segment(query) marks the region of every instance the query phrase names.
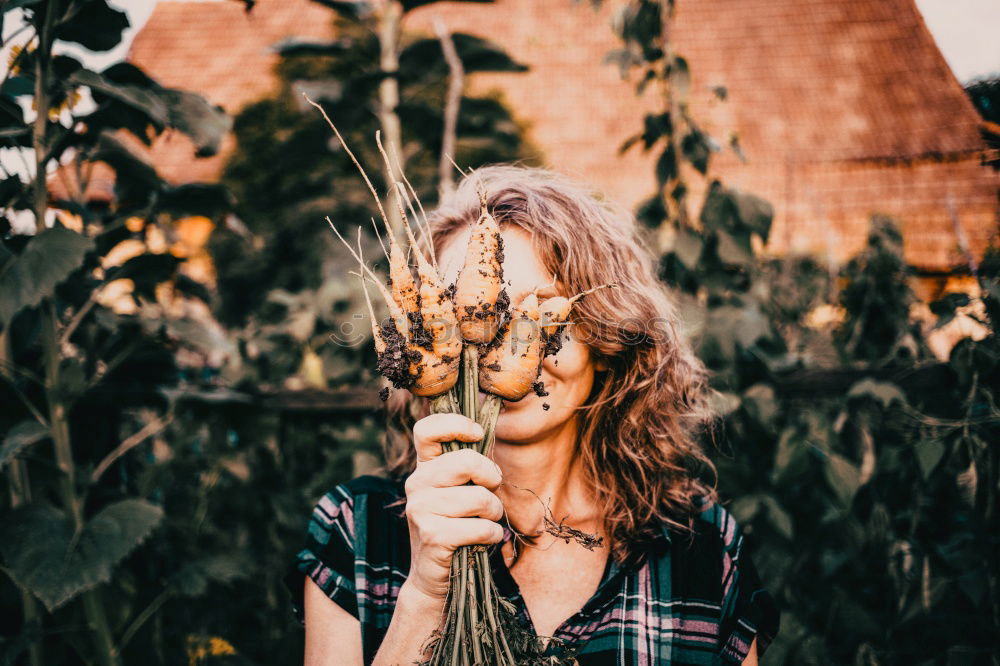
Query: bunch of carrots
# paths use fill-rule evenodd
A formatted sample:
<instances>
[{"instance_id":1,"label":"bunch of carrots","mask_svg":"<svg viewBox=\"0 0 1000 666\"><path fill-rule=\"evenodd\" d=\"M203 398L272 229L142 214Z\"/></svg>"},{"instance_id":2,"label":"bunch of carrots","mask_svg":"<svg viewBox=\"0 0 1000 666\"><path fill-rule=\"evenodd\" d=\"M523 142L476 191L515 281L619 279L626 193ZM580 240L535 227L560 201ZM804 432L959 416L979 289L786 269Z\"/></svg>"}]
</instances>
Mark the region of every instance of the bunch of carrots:
<instances>
[{"instance_id":1,"label":"bunch of carrots","mask_svg":"<svg viewBox=\"0 0 1000 666\"><path fill-rule=\"evenodd\" d=\"M384 285L363 260L359 235L356 251L327 217L333 230L360 264L362 285L372 325L378 371L396 388L430 400L431 413L461 413L483 426L485 436L476 443L454 442L444 444L444 452L470 447L490 457L495 427L503 400L518 401L533 390L545 396L539 377L543 358L560 350L560 328L568 324L573 305L594 288L571 297L553 297L540 302L533 291L512 308L503 283L503 243L498 223L488 209L485 191L480 190L481 211L473 226L463 266L456 282L446 287L439 272L426 214L411 184L383 148L379 134L375 137L389 176L409 246L407 254L399 245L375 188L322 107L306 97L319 110L362 175L377 204L387 235L388 247L383 246L389 266L389 285ZM432 655L423 666L514 666L571 663L570 653L558 654L558 645L546 651L544 642L517 623L513 605L497 593L485 546L465 546L453 556L451 585L442 628L432 636ZM364 280L373 283L390 315L379 324ZM420 228L430 253L426 257L411 229L410 217ZM406 257L414 257L416 278ZM398 170L404 183L396 183L393 172ZM479 403L479 389L487 394L483 402Z\"/></svg>"}]
</instances>

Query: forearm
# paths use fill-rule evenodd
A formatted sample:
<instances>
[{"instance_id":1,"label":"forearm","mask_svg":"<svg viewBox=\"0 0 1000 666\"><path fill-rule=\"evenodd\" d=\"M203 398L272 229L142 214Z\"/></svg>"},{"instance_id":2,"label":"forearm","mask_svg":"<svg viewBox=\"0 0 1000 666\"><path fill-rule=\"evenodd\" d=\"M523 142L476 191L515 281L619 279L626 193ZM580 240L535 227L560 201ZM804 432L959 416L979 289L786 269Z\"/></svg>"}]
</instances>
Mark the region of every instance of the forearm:
<instances>
[{"instance_id":1,"label":"forearm","mask_svg":"<svg viewBox=\"0 0 1000 666\"><path fill-rule=\"evenodd\" d=\"M444 608L444 600L431 597L404 582L397 599L396 606L387 632L373 661L371 666L394 666L424 661L424 656L421 650L426 644L433 631L438 628Z\"/></svg>"}]
</instances>

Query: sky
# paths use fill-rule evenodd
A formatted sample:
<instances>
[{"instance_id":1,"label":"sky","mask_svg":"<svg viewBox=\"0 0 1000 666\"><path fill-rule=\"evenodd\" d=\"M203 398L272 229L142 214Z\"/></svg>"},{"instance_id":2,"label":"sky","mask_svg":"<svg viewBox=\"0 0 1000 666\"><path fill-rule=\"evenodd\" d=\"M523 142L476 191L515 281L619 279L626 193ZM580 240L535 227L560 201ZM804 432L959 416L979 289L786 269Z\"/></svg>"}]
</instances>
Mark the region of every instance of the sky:
<instances>
[{"instance_id":1,"label":"sky","mask_svg":"<svg viewBox=\"0 0 1000 666\"><path fill-rule=\"evenodd\" d=\"M1000 76L1000 0L916 0L916 4L941 51L959 81L963 83L992 74Z\"/></svg>"}]
</instances>

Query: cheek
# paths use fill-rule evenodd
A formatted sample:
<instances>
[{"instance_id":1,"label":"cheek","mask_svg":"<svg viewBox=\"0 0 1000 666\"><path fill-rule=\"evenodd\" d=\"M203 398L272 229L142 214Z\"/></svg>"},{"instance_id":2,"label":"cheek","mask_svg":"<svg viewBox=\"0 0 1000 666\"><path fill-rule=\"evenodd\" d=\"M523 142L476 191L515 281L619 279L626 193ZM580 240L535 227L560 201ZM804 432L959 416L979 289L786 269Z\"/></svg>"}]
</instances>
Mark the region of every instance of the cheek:
<instances>
[{"instance_id":1,"label":"cheek","mask_svg":"<svg viewBox=\"0 0 1000 666\"><path fill-rule=\"evenodd\" d=\"M568 382L573 382L579 380L586 380L593 376L593 367L589 350L587 346L575 340L570 336L564 334L562 347L558 353L554 355L546 356L543 361L543 370L558 380Z\"/></svg>"}]
</instances>

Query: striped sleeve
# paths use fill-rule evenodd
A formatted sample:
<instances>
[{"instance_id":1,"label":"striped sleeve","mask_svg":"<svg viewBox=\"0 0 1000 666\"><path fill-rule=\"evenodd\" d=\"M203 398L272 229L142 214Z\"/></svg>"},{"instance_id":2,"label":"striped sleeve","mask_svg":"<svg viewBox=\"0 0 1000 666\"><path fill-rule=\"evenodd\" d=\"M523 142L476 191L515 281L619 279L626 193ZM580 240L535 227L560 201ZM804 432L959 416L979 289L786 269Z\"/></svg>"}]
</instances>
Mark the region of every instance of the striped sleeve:
<instances>
[{"instance_id":1,"label":"striped sleeve","mask_svg":"<svg viewBox=\"0 0 1000 666\"><path fill-rule=\"evenodd\" d=\"M756 637L758 657L762 656L777 634L780 622L780 612L773 598L761 582L757 571L745 548L745 541L741 528L727 511L717 504L710 510L716 512L714 520L719 528L723 543L722 584L722 597L719 639L721 662L727 665L741 665L749 654L751 645Z\"/></svg>"},{"instance_id":2,"label":"striped sleeve","mask_svg":"<svg viewBox=\"0 0 1000 666\"><path fill-rule=\"evenodd\" d=\"M339 485L320 499L310 517L304 546L298 553L285 579L285 583L292 595L293 609L299 621L304 622L303 595L303 576L308 576L328 597L355 617L359 616L355 591L354 570L355 525L353 514L353 497L345 485Z\"/></svg>"}]
</instances>

